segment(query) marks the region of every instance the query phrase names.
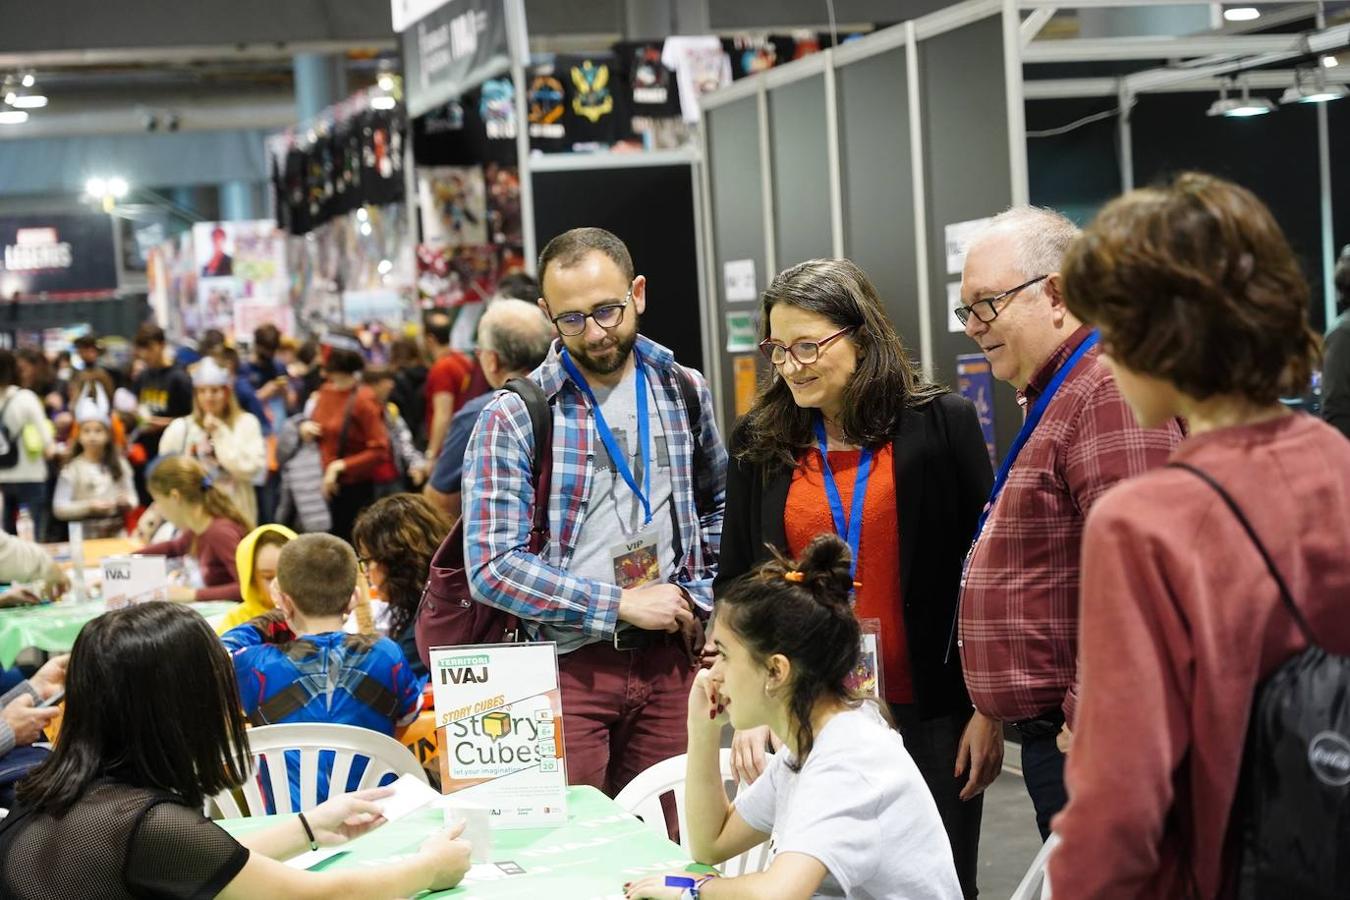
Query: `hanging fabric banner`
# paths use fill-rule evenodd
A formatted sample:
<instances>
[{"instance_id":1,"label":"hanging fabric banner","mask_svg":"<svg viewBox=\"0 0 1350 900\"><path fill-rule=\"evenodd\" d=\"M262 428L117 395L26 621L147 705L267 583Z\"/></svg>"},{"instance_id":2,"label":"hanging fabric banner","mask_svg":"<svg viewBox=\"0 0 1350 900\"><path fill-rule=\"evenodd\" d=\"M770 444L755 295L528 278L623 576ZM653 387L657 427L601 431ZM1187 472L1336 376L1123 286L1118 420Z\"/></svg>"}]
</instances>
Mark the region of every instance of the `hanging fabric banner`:
<instances>
[{"instance_id":1,"label":"hanging fabric banner","mask_svg":"<svg viewBox=\"0 0 1350 900\"><path fill-rule=\"evenodd\" d=\"M409 116L416 117L450 101L481 82L509 71L510 63L504 0L450 0L406 27L401 36L405 75L405 89Z\"/></svg>"}]
</instances>

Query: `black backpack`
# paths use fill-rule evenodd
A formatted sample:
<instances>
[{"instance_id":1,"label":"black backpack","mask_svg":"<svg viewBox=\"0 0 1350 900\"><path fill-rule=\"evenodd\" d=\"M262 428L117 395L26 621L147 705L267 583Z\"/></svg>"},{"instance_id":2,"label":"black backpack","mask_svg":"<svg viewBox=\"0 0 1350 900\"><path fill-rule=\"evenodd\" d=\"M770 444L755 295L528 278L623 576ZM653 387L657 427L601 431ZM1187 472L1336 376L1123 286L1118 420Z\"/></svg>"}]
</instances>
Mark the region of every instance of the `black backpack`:
<instances>
[{"instance_id":1,"label":"black backpack","mask_svg":"<svg viewBox=\"0 0 1350 900\"><path fill-rule=\"evenodd\" d=\"M1240 855L1236 882L1239 898L1297 897L1301 900L1318 900L1350 897L1350 657L1333 654L1319 646L1277 567L1236 502L1210 475L1194 466L1171 464L1199 476L1223 499L1261 555L1279 589L1280 599L1309 646L1281 665L1258 686L1253 703L1234 811Z\"/></svg>"}]
</instances>

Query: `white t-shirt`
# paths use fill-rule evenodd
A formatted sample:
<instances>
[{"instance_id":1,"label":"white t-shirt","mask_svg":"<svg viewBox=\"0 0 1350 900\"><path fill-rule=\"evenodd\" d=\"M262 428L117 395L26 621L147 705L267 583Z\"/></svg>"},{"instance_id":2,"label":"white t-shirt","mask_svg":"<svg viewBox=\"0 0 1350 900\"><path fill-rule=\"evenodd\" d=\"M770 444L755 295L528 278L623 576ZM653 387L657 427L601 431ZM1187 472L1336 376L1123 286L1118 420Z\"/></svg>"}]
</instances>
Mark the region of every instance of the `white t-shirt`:
<instances>
[{"instance_id":1,"label":"white t-shirt","mask_svg":"<svg viewBox=\"0 0 1350 900\"><path fill-rule=\"evenodd\" d=\"M674 36L666 38L663 45L662 65L675 71L680 95L682 118L693 125L700 120L698 97L731 83L732 73L730 60L718 36Z\"/></svg>"},{"instance_id":2,"label":"white t-shirt","mask_svg":"<svg viewBox=\"0 0 1350 900\"><path fill-rule=\"evenodd\" d=\"M899 734L888 727L871 702L833 716L816 737L814 746L799 773L788 768L789 754L783 751L774 757L761 777L735 797L734 807L753 829L771 834L770 855L789 852L805 854L819 861L829 871L813 897L855 900L961 900L962 894L954 866L952 852L935 803Z\"/></svg>"}]
</instances>

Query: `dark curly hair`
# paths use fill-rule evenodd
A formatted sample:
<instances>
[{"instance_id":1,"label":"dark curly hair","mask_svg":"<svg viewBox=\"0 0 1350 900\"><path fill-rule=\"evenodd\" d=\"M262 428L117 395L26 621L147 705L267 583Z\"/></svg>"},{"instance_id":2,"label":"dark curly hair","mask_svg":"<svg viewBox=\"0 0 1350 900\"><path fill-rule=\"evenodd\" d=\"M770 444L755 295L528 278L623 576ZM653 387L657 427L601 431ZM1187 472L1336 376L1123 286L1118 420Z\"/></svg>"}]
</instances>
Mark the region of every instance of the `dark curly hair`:
<instances>
[{"instance_id":1,"label":"dark curly hair","mask_svg":"<svg viewBox=\"0 0 1350 900\"><path fill-rule=\"evenodd\" d=\"M840 426L846 439L859 446L876 447L890 441L903 408L922 406L946 390L925 380L908 355L884 311L878 293L864 272L849 259L818 259L799 263L778 274L763 294L760 315L761 339L769 338L771 309L781 303L823 316L838 328L853 328L850 337L859 352L858 364L845 390ZM814 411L797 405L785 380L773 371L741 424L747 440L737 455L763 466L780 465L795 466L801 449L814 446L813 425Z\"/></svg>"},{"instance_id":2,"label":"dark curly hair","mask_svg":"<svg viewBox=\"0 0 1350 900\"><path fill-rule=\"evenodd\" d=\"M1076 316L1101 328L1104 350L1128 369L1167 380L1197 400L1234 393L1261 405L1304 392L1320 354L1320 341L1308 323L1309 289L1298 261L1268 207L1247 189L1209 174L1181 173L1170 185L1132 191L1106 205L1069 251L1063 269L1067 305Z\"/></svg>"},{"instance_id":3,"label":"dark curly hair","mask_svg":"<svg viewBox=\"0 0 1350 900\"><path fill-rule=\"evenodd\" d=\"M811 714L819 698L832 698L852 704L858 701L848 686L848 678L859 663L861 631L850 601L852 586L849 548L836 534L828 533L815 537L795 562L774 551L774 557L738 580L717 600L715 612L716 627L730 629L758 662L778 653L790 659L792 676L789 705L798 745L797 768L805 761L815 741ZM800 573L800 581L790 581L784 576L791 572Z\"/></svg>"},{"instance_id":4,"label":"dark curly hair","mask_svg":"<svg viewBox=\"0 0 1350 900\"><path fill-rule=\"evenodd\" d=\"M415 618L422 591L428 577L431 559L451 529L452 524L447 515L420 494L400 493L380 499L361 513L353 525L352 542L361 558L381 564L385 571L385 579L381 591L384 599L390 606L389 635L396 639Z\"/></svg>"}]
</instances>

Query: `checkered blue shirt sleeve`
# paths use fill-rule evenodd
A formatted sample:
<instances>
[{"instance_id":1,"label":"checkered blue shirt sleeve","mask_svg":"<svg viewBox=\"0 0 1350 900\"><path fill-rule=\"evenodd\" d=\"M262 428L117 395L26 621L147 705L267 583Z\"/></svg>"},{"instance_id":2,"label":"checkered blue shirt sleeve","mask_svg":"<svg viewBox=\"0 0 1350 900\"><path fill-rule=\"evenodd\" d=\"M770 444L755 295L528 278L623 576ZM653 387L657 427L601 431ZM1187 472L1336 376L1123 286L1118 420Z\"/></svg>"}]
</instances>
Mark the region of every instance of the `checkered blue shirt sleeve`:
<instances>
[{"instance_id":1,"label":"checkered blue shirt sleeve","mask_svg":"<svg viewBox=\"0 0 1350 900\"><path fill-rule=\"evenodd\" d=\"M572 575L527 551L534 501L532 482L532 428L525 402L515 393L503 392L484 407L470 440L464 464L465 559L471 593L475 599L527 620L577 628L594 637L609 638L617 625L621 592L620 587ZM566 440L566 434L554 434L555 440ZM563 474L554 469L555 484Z\"/></svg>"}]
</instances>

